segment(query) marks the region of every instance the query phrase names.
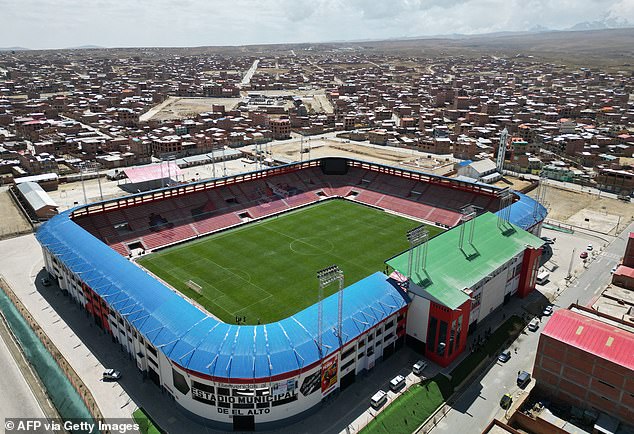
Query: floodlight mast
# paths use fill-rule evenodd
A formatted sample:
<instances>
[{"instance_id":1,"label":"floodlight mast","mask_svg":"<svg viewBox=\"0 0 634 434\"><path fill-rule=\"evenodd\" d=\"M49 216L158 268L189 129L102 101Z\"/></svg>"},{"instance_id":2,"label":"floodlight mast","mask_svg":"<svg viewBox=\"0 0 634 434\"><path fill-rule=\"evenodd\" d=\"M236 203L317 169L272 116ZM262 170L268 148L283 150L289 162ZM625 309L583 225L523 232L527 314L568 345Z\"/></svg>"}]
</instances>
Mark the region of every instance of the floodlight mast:
<instances>
[{"instance_id":1,"label":"floodlight mast","mask_svg":"<svg viewBox=\"0 0 634 434\"><path fill-rule=\"evenodd\" d=\"M498 227L504 230L507 224L510 220L511 206L513 203L513 193L507 190L502 192L500 199L500 210L498 213Z\"/></svg>"},{"instance_id":2,"label":"floodlight mast","mask_svg":"<svg viewBox=\"0 0 634 434\"><path fill-rule=\"evenodd\" d=\"M427 243L429 236L429 232L424 224L408 231L406 235L410 245L408 260L408 279L412 278L413 267L420 268L423 272L426 268L427 250ZM420 246L420 248L415 248Z\"/></svg>"},{"instance_id":3,"label":"floodlight mast","mask_svg":"<svg viewBox=\"0 0 634 434\"><path fill-rule=\"evenodd\" d=\"M338 281L338 312L337 333L340 345L340 349L343 346L342 327L343 295L344 277L343 271L336 265L332 265L317 272L317 277L319 281L319 294L318 317L318 345L321 357L323 357L322 329L323 325L323 308L322 304L323 298L323 289L333 283Z\"/></svg>"}]
</instances>

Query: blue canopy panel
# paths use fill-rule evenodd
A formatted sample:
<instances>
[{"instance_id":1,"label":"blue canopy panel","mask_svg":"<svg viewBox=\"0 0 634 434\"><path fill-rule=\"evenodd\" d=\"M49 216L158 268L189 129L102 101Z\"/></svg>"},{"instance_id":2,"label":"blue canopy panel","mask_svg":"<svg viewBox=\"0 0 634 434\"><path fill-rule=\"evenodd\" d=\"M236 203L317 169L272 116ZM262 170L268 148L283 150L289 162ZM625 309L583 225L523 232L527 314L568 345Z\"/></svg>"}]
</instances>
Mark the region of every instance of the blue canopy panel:
<instances>
[{"instance_id":1,"label":"blue canopy panel","mask_svg":"<svg viewBox=\"0 0 634 434\"><path fill-rule=\"evenodd\" d=\"M521 199L510 206L510 222L523 229L526 230L545 219L547 215L547 209L541 204L532 198L522 193L514 192ZM502 209L495 214L498 215L504 211Z\"/></svg>"},{"instance_id":2,"label":"blue canopy panel","mask_svg":"<svg viewBox=\"0 0 634 434\"><path fill-rule=\"evenodd\" d=\"M70 210L56 216L40 227L36 235L39 242L76 274L113 308L130 321L144 337L174 362L195 372L227 379L263 379L307 368L321 359L318 344L318 306L314 305L290 317L275 323L255 326L240 326L226 324L199 309L69 219ZM378 272L344 289L344 298L342 314L342 341L344 345L405 306L410 299L384 274ZM324 357L337 350L340 344L337 334L338 310L338 294L323 299L323 329Z\"/></svg>"}]
</instances>

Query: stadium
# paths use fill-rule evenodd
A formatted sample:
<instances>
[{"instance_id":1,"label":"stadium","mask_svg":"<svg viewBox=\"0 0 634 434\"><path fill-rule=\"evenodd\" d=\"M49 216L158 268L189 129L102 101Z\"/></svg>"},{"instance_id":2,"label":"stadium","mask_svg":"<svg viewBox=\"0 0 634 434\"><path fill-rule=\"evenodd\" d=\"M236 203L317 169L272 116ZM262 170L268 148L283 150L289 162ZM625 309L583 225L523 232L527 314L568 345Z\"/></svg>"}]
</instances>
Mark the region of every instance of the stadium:
<instances>
[{"instance_id":1,"label":"stadium","mask_svg":"<svg viewBox=\"0 0 634 434\"><path fill-rule=\"evenodd\" d=\"M55 281L134 359L139 371L172 397L187 414L224 429L247 430L268 428L300 418L305 412L316 410L324 399L353 383L361 371L369 370L407 342L432 361L446 367L465 349L467 335L475 330L479 321L514 295L523 297L533 290L543 243L539 236L546 209L530 197L509 190L345 158L323 158L228 177L175 186L73 208L49 220L36 234L44 253L45 267Z\"/></svg>"}]
</instances>

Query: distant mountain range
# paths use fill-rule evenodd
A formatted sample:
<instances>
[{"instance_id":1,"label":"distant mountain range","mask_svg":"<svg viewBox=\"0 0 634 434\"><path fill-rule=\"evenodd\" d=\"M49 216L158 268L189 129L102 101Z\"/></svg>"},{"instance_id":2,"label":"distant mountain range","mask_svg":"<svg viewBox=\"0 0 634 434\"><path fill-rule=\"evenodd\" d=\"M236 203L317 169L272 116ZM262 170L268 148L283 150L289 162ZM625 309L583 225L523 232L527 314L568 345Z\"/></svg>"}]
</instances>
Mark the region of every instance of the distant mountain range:
<instances>
[{"instance_id":1,"label":"distant mountain range","mask_svg":"<svg viewBox=\"0 0 634 434\"><path fill-rule=\"evenodd\" d=\"M69 49L74 50L91 49L102 49L106 48L106 47L95 45L80 45L82 46L69 47L65 49Z\"/></svg>"},{"instance_id":2,"label":"distant mountain range","mask_svg":"<svg viewBox=\"0 0 634 434\"><path fill-rule=\"evenodd\" d=\"M605 16L598 20L581 22L564 29L552 29L540 24L537 24L524 31L502 31L486 33L472 34L453 33L449 34L406 36L378 39L335 40L318 42L313 43L329 44L334 43L358 43L376 41L399 41L422 40L438 39L453 40L463 40L475 38L482 38L512 36L518 36L545 33L559 34L575 31L585 31L608 30L634 28L634 24L622 17L613 17ZM66 47L65 50L76 50L103 49L110 48L97 45L82 45L80 46ZM15 51L29 51L33 49L17 46L15 47L0 47L0 52ZM272 45L281 45L279 44L269 44Z\"/></svg>"},{"instance_id":3,"label":"distant mountain range","mask_svg":"<svg viewBox=\"0 0 634 434\"><path fill-rule=\"evenodd\" d=\"M608 29L625 28L634 27L634 25L624 18L620 17L619 18L609 17L606 16L600 20L593 21L589 21L578 23L568 29L573 31L586 30L595 30Z\"/></svg>"},{"instance_id":4,"label":"distant mountain range","mask_svg":"<svg viewBox=\"0 0 634 434\"><path fill-rule=\"evenodd\" d=\"M578 23L570 27L560 30L552 29L538 24L530 28L527 32L535 33L553 31L582 31L593 30L616 29L634 27L634 25L625 18L619 17L618 18L605 16L601 19L593 21L586 21Z\"/></svg>"},{"instance_id":5,"label":"distant mountain range","mask_svg":"<svg viewBox=\"0 0 634 434\"><path fill-rule=\"evenodd\" d=\"M21 47L0 47L0 52L13 51L26 51L30 50L29 48Z\"/></svg>"},{"instance_id":6,"label":"distant mountain range","mask_svg":"<svg viewBox=\"0 0 634 434\"><path fill-rule=\"evenodd\" d=\"M106 48L106 47L95 45L80 45L82 46L78 46L63 48L65 49L72 50L95 49L102 49ZM15 46L17 47L0 47L0 52L15 51L30 51L31 49L30 48Z\"/></svg>"}]
</instances>

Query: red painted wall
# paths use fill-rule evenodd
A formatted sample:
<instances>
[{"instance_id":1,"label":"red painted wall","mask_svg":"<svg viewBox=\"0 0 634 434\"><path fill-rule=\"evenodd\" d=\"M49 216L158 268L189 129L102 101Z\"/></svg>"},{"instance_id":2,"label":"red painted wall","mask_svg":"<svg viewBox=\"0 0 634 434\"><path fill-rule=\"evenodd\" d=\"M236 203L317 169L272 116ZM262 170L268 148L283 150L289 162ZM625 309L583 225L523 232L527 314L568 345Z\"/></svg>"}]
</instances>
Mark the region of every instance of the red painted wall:
<instances>
[{"instance_id":1,"label":"red painted wall","mask_svg":"<svg viewBox=\"0 0 634 434\"><path fill-rule=\"evenodd\" d=\"M535 289L535 282L539 266L539 262L542 252L542 248L535 249L527 248L524 253L519 284L517 294L520 298L524 298Z\"/></svg>"},{"instance_id":2,"label":"red painted wall","mask_svg":"<svg viewBox=\"0 0 634 434\"><path fill-rule=\"evenodd\" d=\"M445 367L452 363L464 350L466 346L471 301L469 299L454 311L446 307L430 301L430 306L428 330L431 330L432 318L435 318L437 322L433 340L433 349L426 345L426 357L441 366ZM451 339L451 331L455 320L456 325L454 339L454 345L452 351L450 347ZM448 327L443 340L441 336L441 324L442 320L446 323ZM437 350L441 342L444 342L445 346L444 354L438 354ZM426 340L428 345L430 341L429 333Z\"/></svg>"}]
</instances>

